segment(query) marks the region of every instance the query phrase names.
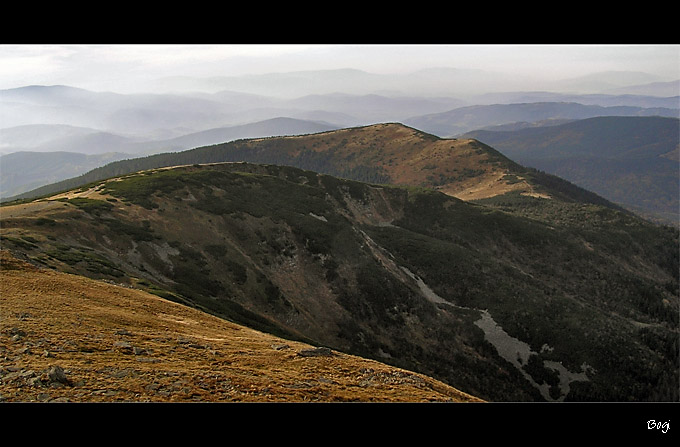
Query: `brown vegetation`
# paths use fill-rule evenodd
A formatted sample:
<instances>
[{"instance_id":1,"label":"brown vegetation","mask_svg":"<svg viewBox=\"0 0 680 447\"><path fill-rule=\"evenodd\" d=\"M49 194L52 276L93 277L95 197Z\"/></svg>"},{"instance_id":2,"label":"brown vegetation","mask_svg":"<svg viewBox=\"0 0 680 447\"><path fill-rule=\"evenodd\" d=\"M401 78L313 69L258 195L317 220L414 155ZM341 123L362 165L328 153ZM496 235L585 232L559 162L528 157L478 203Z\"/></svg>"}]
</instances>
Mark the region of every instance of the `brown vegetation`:
<instances>
[{"instance_id":1,"label":"brown vegetation","mask_svg":"<svg viewBox=\"0 0 680 447\"><path fill-rule=\"evenodd\" d=\"M66 401L71 402L423 402L431 401L460 402L481 402L475 398L428 377L361 358L282 339L246 328L144 292L82 277L38 268L16 259L6 251L1 251L0 290L0 399L6 402Z\"/></svg>"}]
</instances>

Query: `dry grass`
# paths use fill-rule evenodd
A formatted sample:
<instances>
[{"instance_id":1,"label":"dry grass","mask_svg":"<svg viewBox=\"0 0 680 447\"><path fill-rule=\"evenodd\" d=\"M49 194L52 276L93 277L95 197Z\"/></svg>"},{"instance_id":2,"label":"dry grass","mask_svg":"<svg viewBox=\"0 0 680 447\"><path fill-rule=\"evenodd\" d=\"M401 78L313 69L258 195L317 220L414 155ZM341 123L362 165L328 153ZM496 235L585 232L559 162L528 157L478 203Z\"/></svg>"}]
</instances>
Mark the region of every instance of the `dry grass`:
<instances>
[{"instance_id":1,"label":"dry grass","mask_svg":"<svg viewBox=\"0 0 680 447\"><path fill-rule=\"evenodd\" d=\"M143 292L81 277L37 268L17 260L2 250L0 278L0 399L7 402L41 402L52 401L85 402L348 402L477 402L481 401L428 377L361 358L336 352L331 355L307 356L301 355L312 347L255 331ZM65 373L60 377L54 376L56 365Z\"/></svg>"}]
</instances>

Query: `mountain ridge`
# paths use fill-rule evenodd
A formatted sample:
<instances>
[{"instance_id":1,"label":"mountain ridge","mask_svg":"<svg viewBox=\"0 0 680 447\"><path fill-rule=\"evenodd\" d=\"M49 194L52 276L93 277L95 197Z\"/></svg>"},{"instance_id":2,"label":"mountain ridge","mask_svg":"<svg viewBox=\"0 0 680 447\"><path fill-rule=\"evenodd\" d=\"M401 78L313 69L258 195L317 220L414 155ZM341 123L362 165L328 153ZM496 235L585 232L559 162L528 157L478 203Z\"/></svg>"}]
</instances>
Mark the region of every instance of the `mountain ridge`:
<instances>
[{"instance_id":1,"label":"mountain ridge","mask_svg":"<svg viewBox=\"0 0 680 447\"><path fill-rule=\"evenodd\" d=\"M441 138L399 123L384 123L303 135L246 139L193 149L176 153L159 154L131 160L115 162L75 178L37 189L6 200L35 197L77 187L106 178L145 169L193 164L244 161L254 163L282 164L365 182L389 183L433 188L452 196L467 200L477 200L516 191L522 194L539 197L560 196L570 201L574 198L614 206L602 198L568 183L535 171L528 170L509 159L496 150L475 140ZM553 188L560 183L559 191Z\"/></svg>"},{"instance_id":2,"label":"mountain ridge","mask_svg":"<svg viewBox=\"0 0 680 447\"><path fill-rule=\"evenodd\" d=\"M298 338L426 374L483 399L501 401L678 399L673 394L674 372L673 337L677 338L677 252L677 231L650 225L634 216L594 204L548 200L511 193L498 196L496 205L475 205L427 188L360 183L291 167L243 163L220 163L156 169L98 182L65 195L2 207L2 245L44 267L128 284L286 338ZM514 205L521 213L503 211Z\"/></svg>"}]
</instances>

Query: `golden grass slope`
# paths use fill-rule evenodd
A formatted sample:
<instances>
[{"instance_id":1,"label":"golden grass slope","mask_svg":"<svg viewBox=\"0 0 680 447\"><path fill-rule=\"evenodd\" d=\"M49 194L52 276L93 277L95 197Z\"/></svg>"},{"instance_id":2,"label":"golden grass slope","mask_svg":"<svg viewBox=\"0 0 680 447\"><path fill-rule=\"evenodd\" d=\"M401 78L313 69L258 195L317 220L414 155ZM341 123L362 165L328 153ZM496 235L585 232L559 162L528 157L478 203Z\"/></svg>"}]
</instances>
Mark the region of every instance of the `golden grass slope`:
<instances>
[{"instance_id":1,"label":"golden grass slope","mask_svg":"<svg viewBox=\"0 0 680 447\"><path fill-rule=\"evenodd\" d=\"M416 129L396 123L383 123L360 127L336 130L309 135L280 137L278 141L297 141L296 145L288 146L289 155L298 156L302 147L319 152L333 151L338 160L352 160L347 166L361 165L381 168L390 176L390 183L397 185L421 186L435 189L462 200L478 200L516 191L522 194L546 198L551 197L540 192L524 177L516 175L520 167L496 151L474 139L443 139L422 132ZM245 142L254 148L267 139L252 139Z\"/></svg>"},{"instance_id":2,"label":"golden grass slope","mask_svg":"<svg viewBox=\"0 0 680 447\"><path fill-rule=\"evenodd\" d=\"M252 330L140 291L82 277L38 268L18 260L4 250L0 253L0 401L9 402L380 402L482 402L476 398L428 377L343 353L314 350L311 346L282 339Z\"/></svg>"}]
</instances>

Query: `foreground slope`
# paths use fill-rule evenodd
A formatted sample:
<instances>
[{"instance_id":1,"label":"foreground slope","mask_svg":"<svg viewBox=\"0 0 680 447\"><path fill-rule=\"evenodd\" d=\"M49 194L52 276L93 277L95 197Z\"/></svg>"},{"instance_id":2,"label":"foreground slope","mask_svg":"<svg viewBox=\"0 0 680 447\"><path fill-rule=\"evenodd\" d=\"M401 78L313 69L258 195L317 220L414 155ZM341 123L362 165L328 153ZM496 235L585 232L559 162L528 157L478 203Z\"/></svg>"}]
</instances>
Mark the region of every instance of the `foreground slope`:
<instances>
[{"instance_id":1,"label":"foreground slope","mask_svg":"<svg viewBox=\"0 0 680 447\"><path fill-rule=\"evenodd\" d=\"M1 208L3 246L41 266L127 284L262 331L374 359L431 376L488 401L631 401L678 400L678 231L652 225L620 210L587 202L546 199L513 191L490 198L489 206L476 205L430 189L361 183L288 167L234 162L153 170L98 182L59 196Z\"/></svg>"},{"instance_id":2,"label":"foreground slope","mask_svg":"<svg viewBox=\"0 0 680 447\"><path fill-rule=\"evenodd\" d=\"M0 300L3 316L0 332L0 400L7 402L327 402L476 402L480 400L428 377L361 358L270 336L144 292L72 275L39 269L2 251L0 255Z\"/></svg>"}]
</instances>

